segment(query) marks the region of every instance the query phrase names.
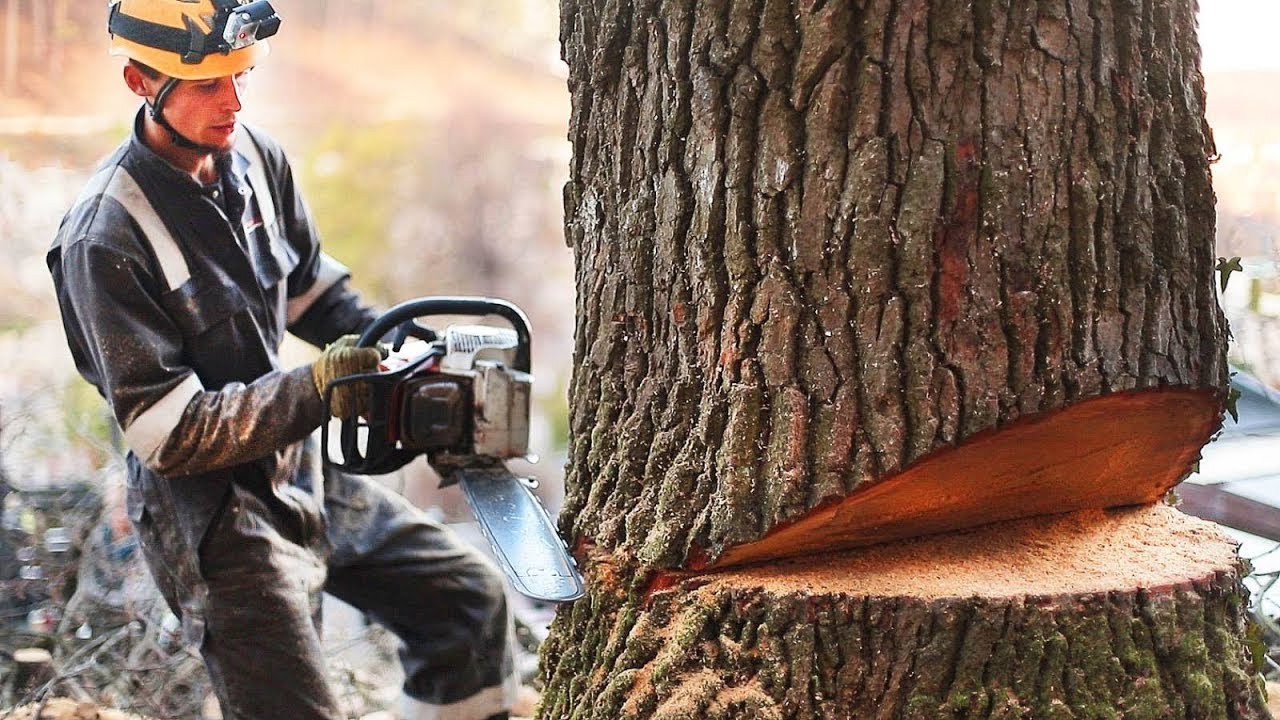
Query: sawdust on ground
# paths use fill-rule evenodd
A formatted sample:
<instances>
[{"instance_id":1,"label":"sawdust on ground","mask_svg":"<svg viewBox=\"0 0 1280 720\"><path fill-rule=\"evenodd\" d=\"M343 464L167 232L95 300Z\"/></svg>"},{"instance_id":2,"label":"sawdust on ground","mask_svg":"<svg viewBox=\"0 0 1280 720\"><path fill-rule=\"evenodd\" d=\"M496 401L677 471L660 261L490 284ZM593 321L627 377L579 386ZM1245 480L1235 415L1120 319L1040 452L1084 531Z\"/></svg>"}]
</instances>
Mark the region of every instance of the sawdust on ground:
<instances>
[{"instance_id":1,"label":"sawdust on ground","mask_svg":"<svg viewBox=\"0 0 1280 720\"><path fill-rule=\"evenodd\" d=\"M101 708L93 703L81 702L65 698L55 698L46 702L41 710L38 720L146 720L144 717L111 709ZM39 704L30 704L16 708L1 716L8 720L37 720L34 715Z\"/></svg>"}]
</instances>

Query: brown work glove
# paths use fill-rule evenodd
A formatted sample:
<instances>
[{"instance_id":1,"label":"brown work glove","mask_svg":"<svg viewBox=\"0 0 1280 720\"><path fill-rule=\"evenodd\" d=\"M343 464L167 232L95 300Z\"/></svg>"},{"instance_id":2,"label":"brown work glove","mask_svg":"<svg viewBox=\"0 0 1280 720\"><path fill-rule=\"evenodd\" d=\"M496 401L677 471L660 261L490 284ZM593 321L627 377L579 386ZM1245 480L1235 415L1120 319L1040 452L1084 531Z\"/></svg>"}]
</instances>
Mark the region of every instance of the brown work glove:
<instances>
[{"instance_id":1,"label":"brown work glove","mask_svg":"<svg viewBox=\"0 0 1280 720\"><path fill-rule=\"evenodd\" d=\"M377 347L356 347L357 335L346 335L327 346L311 367L312 378L317 390L323 398L325 387L335 379L375 371L383 355ZM330 397L330 412L336 418L345 419L364 414L368 412L368 391L364 383L354 383L335 388Z\"/></svg>"}]
</instances>

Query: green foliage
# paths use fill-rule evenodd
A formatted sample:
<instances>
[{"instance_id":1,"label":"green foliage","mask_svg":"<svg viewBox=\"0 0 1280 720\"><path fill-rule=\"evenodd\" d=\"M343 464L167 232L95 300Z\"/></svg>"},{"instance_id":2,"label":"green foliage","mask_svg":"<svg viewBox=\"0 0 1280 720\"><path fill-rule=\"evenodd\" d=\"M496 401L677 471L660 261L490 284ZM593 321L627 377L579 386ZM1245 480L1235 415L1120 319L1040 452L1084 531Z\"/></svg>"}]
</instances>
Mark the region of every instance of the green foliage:
<instances>
[{"instance_id":1,"label":"green foliage","mask_svg":"<svg viewBox=\"0 0 1280 720\"><path fill-rule=\"evenodd\" d=\"M1224 257L1217 258L1217 263L1215 269L1219 274L1220 289L1225 291L1227 287L1231 273L1243 271L1240 256L1235 256L1229 260Z\"/></svg>"},{"instance_id":2,"label":"green foliage","mask_svg":"<svg viewBox=\"0 0 1280 720\"><path fill-rule=\"evenodd\" d=\"M117 441L117 429L104 401L93 386L78 376L67 378L63 391L63 422L62 435L80 442L95 454L94 466L105 465L113 454L113 449Z\"/></svg>"},{"instance_id":3,"label":"green foliage","mask_svg":"<svg viewBox=\"0 0 1280 720\"><path fill-rule=\"evenodd\" d=\"M413 141L422 131L402 122L389 122L360 127L332 124L311 143L298 171L327 252L352 269L355 283L375 299L386 301L385 269L396 260L388 255L387 235L397 206L402 203L396 192L414 165Z\"/></svg>"},{"instance_id":4,"label":"green foliage","mask_svg":"<svg viewBox=\"0 0 1280 720\"><path fill-rule=\"evenodd\" d=\"M1227 394L1224 405L1226 410L1231 416L1234 422L1238 423L1239 421L1237 406L1238 401L1242 394L1238 388L1230 387Z\"/></svg>"}]
</instances>

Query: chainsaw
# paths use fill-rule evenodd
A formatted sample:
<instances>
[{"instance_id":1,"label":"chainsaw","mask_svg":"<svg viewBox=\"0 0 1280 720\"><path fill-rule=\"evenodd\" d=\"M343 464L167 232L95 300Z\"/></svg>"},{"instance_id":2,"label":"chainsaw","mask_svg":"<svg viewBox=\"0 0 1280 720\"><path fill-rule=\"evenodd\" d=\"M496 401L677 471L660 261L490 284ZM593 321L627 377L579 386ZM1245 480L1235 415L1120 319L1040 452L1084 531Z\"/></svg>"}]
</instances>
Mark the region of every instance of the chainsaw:
<instances>
[{"instance_id":1,"label":"chainsaw","mask_svg":"<svg viewBox=\"0 0 1280 720\"><path fill-rule=\"evenodd\" d=\"M536 599L555 602L572 601L583 594L583 583L572 556L534 492L535 481L512 474L503 461L529 457L530 392L532 385L529 323L521 309L504 300L468 297L429 297L402 302L379 316L360 336L357 345L372 348L387 339L390 352L376 371L338 378L325 387L324 402L327 411L335 388L357 383L369 402L360 415L340 421L335 444L331 443L329 423L322 426L323 457L329 466L348 473L374 475L389 474L422 455L442 478L441 487L459 484L503 572L517 591ZM420 321L442 315L470 317L499 316L511 327L474 324L449 325L440 333Z\"/></svg>"}]
</instances>

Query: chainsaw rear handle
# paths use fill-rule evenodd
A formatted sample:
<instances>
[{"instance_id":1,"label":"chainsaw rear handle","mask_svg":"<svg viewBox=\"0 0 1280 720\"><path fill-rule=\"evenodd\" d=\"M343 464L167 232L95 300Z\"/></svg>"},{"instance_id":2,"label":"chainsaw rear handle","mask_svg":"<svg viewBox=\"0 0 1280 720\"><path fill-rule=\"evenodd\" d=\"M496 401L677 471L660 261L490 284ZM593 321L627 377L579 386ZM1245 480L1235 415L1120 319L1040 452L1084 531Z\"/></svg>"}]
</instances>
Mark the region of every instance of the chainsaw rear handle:
<instances>
[{"instance_id":1,"label":"chainsaw rear handle","mask_svg":"<svg viewBox=\"0 0 1280 720\"><path fill-rule=\"evenodd\" d=\"M423 317L446 315L480 316L497 315L509 322L517 334L518 342L512 368L527 373L531 372L531 333L528 319L524 312L508 301L493 298L458 296L453 297L443 296L421 298L405 301L390 308L370 324L359 337L357 345L363 347L372 347L384 336L404 323Z\"/></svg>"}]
</instances>

